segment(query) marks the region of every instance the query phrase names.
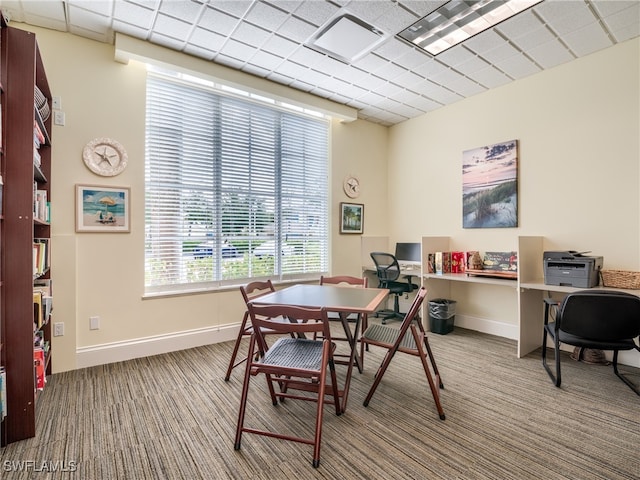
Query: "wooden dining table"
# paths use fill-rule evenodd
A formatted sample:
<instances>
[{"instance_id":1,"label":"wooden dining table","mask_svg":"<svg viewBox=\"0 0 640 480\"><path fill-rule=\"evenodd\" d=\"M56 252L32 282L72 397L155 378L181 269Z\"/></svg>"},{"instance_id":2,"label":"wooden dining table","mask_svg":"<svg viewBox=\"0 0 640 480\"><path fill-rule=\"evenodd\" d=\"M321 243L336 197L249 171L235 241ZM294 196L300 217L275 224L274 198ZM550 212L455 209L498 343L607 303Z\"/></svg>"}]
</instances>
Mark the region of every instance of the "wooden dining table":
<instances>
[{"instance_id":1,"label":"wooden dining table","mask_svg":"<svg viewBox=\"0 0 640 480\"><path fill-rule=\"evenodd\" d=\"M349 389L354 363L361 372L360 356L357 355L358 335L362 315L356 315L356 322L349 322L349 315L354 314L373 314L389 294L389 290L380 288L357 288L345 286L296 284L292 286L261 296L251 303L273 305L278 304L314 308L324 308L331 312L338 313L351 351L347 365L347 371L344 383L344 388L340 391L342 413L346 408ZM354 326L353 332L350 325Z\"/></svg>"}]
</instances>

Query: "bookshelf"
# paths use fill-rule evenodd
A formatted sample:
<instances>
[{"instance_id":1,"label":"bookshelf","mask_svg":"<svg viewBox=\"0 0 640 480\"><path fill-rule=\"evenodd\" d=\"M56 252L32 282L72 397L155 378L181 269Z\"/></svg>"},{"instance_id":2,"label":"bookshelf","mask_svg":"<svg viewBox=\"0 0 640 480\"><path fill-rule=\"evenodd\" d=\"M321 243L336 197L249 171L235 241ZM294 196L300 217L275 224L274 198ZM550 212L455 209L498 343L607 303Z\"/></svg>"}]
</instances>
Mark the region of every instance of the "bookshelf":
<instances>
[{"instance_id":1,"label":"bookshelf","mask_svg":"<svg viewBox=\"0 0 640 480\"><path fill-rule=\"evenodd\" d=\"M51 273L48 267L50 232L48 203L51 199L50 183L51 167L50 116L51 94L35 34L8 26L3 21L0 39L0 82L2 86L2 142L1 173L4 181L0 237L0 261L1 311L0 334L3 347L1 357L6 373L6 395L7 415L2 422L1 439L3 445L34 436L37 399L47 374L51 374L51 357L49 348L51 337ZM46 202L36 204L36 197Z\"/></svg>"}]
</instances>

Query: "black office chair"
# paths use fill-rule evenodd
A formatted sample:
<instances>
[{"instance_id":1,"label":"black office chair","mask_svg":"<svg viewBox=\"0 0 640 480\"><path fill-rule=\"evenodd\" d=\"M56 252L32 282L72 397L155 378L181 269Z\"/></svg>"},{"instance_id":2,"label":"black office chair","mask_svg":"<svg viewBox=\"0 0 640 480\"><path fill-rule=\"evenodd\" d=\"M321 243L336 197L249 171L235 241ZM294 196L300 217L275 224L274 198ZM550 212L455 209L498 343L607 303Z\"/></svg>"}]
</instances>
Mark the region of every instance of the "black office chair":
<instances>
[{"instance_id":1,"label":"black office chair","mask_svg":"<svg viewBox=\"0 0 640 480\"><path fill-rule=\"evenodd\" d=\"M404 319L405 315L399 311L399 297L404 294L408 294L419 287L415 284L411 283L409 276L406 281L397 281L401 273L399 264L395 256L389 253L381 252L371 252L370 255L376 267L376 272L379 282L378 287L389 289L390 293L394 294L394 310L383 309L376 312L375 317L383 316L381 324L385 324L388 319Z\"/></svg>"},{"instance_id":2,"label":"black office chair","mask_svg":"<svg viewBox=\"0 0 640 480\"><path fill-rule=\"evenodd\" d=\"M560 344L563 343L580 348L579 359L585 349L613 350L613 367L615 374L629 386L636 394L640 395L640 384L635 384L618 370L618 351L623 350L640 350L634 339L640 335L640 298L631 294L605 290L596 291L582 290L566 296L561 303L551 299L545 299L544 328L542 350L542 364L556 386L561 387ZM546 361L547 333L554 340L555 375ZM555 313L555 322L549 322L551 313Z\"/></svg>"}]
</instances>

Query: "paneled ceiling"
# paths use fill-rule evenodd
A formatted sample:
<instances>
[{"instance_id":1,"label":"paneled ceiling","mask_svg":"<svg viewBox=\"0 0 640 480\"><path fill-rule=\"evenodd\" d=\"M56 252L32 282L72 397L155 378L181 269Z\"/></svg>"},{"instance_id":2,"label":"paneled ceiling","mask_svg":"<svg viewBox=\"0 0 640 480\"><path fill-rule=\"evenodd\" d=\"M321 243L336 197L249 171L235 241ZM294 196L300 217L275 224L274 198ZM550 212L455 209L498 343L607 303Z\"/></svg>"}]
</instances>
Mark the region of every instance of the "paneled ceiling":
<instances>
[{"instance_id":1,"label":"paneled ceiling","mask_svg":"<svg viewBox=\"0 0 640 480\"><path fill-rule=\"evenodd\" d=\"M384 125L393 125L471 96L573 60L638 36L640 32L640 0L545 0L522 13L434 57L398 38L399 32L447 1L382 0L181 0L0 0L0 6L12 23L20 22L70 33L102 42L113 43L115 31L214 62L356 108L360 118ZM304 46L323 24L344 11L391 35L386 41L358 60L348 64Z\"/></svg>"}]
</instances>

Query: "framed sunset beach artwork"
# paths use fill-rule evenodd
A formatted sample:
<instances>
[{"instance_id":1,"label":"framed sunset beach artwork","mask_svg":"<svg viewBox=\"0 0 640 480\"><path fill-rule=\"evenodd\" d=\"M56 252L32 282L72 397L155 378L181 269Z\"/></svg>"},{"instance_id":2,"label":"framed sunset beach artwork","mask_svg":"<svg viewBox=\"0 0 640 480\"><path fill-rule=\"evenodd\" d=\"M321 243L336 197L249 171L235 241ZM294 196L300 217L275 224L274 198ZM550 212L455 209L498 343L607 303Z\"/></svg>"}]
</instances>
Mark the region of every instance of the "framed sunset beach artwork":
<instances>
[{"instance_id":1,"label":"framed sunset beach artwork","mask_svg":"<svg viewBox=\"0 0 640 480\"><path fill-rule=\"evenodd\" d=\"M518 169L518 144L517 139L505 142L468 150L463 152L463 228L502 228L517 227L518 223L517 209L518 203L517 175Z\"/></svg>"},{"instance_id":2,"label":"framed sunset beach artwork","mask_svg":"<svg viewBox=\"0 0 640 480\"><path fill-rule=\"evenodd\" d=\"M129 220L130 214L130 189L126 187L112 187L88 185L76 185L76 232L101 232L105 233L130 232Z\"/></svg>"}]
</instances>

